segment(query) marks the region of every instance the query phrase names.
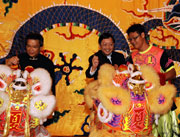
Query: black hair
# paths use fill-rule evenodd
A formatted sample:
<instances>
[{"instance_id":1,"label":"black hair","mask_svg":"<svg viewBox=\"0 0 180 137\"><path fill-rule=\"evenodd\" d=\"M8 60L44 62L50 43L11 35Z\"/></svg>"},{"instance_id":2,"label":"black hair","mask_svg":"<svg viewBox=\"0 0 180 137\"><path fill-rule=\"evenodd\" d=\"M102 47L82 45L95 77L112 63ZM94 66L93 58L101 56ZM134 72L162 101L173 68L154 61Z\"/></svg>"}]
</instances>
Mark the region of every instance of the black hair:
<instances>
[{"instance_id":1,"label":"black hair","mask_svg":"<svg viewBox=\"0 0 180 137\"><path fill-rule=\"evenodd\" d=\"M27 45L27 41L30 39L37 40L39 40L40 47L44 46L43 45L44 40L41 34L37 33L31 33L27 35L25 39L25 45Z\"/></svg>"},{"instance_id":2,"label":"black hair","mask_svg":"<svg viewBox=\"0 0 180 137\"><path fill-rule=\"evenodd\" d=\"M132 25L128 28L126 32L128 35L132 32L137 32L138 34L145 33L145 29L143 25L139 24L134 24Z\"/></svg>"},{"instance_id":3,"label":"black hair","mask_svg":"<svg viewBox=\"0 0 180 137\"><path fill-rule=\"evenodd\" d=\"M107 32L103 33L100 35L98 42L99 44L100 45L103 39L112 38L112 39L115 44L115 40L113 36L113 35Z\"/></svg>"}]
</instances>

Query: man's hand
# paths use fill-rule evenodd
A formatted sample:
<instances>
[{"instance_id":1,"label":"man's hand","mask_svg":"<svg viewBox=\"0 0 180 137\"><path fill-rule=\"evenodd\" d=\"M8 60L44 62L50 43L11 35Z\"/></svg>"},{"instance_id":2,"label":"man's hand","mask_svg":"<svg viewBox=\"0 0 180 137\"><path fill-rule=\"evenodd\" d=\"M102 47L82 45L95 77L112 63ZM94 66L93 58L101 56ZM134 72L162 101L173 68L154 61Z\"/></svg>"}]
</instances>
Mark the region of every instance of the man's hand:
<instances>
[{"instance_id":1,"label":"man's hand","mask_svg":"<svg viewBox=\"0 0 180 137\"><path fill-rule=\"evenodd\" d=\"M98 56L93 56L92 61L92 67L91 71L94 72L97 68L99 64L99 60Z\"/></svg>"},{"instance_id":2,"label":"man's hand","mask_svg":"<svg viewBox=\"0 0 180 137\"><path fill-rule=\"evenodd\" d=\"M6 59L6 65L10 66L14 65L18 65L19 63L19 58L16 56L14 56L8 59Z\"/></svg>"},{"instance_id":3,"label":"man's hand","mask_svg":"<svg viewBox=\"0 0 180 137\"><path fill-rule=\"evenodd\" d=\"M116 70L120 69L119 68L117 64L114 64L115 71Z\"/></svg>"}]
</instances>

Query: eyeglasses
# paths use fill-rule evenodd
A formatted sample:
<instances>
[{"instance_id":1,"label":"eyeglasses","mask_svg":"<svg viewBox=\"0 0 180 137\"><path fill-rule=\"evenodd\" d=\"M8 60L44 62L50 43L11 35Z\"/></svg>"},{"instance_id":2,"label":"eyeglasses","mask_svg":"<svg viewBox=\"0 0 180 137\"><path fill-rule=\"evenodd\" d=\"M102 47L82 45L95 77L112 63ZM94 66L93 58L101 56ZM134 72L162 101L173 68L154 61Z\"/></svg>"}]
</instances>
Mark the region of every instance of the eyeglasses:
<instances>
[{"instance_id":1,"label":"eyeglasses","mask_svg":"<svg viewBox=\"0 0 180 137\"><path fill-rule=\"evenodd\" d=\"M129 38L128 40L130 43L132 40L136 40L140 35L137 36L132 38Z\"/></svg>"}]
</instances>

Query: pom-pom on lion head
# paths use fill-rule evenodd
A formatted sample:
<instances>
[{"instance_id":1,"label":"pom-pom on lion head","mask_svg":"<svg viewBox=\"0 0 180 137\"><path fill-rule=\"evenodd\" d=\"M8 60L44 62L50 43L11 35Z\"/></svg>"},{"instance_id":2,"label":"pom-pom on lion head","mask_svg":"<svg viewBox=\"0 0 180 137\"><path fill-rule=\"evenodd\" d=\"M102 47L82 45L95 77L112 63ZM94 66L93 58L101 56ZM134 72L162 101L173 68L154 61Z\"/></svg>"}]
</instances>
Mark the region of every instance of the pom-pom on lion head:
<instances>
[{"instance_id":1,"label":"pom-pom on lion head","mask_svg":"<svg viewBox=\"0 0 180 137\"><path fill-rule=\"evenodd\" d=\"M175 86L171 84L167 84L163 86L161 86L160 81L160 79L157 73L152 67L145 65L144 65L140 68L143 75L143 78L147 81L151 83L153 88L148 91L148 97L147 95L148 103L149 104L147 104L150 109L151 114L152 113L159 114L164 114L168 112L170 110L173 103L173 100L176 94L176 90Z\"/></svg>"},{"instance_id":2,"label":"pom-pom on lion head","mask_svg":"<svg viewBox=\"0 0 180 137\"><path fill-rule=\"evenodd\" d=\"M107 110L113 113L117 114L121 114L126 112L127 111L128 111L130 104L130 95L128 91L127 90L120 87L118 87L114 86L113 81L114 75L115 77L115 72L116 72L113 66L108 64L105 64L101 66L99 71L98 74L98 80L95 81L88 84L85 90L85 100L89 107L92 107L93 105L93 101L98 99ZM118 102L120 103L117 103Z\"/></svg>"},{"instance_id":3,"label":"pom-pom on lion head","mask_svg":"<svg viewBox=\"0 0 180 137\"><path fill-rule=\"evenodd\" d=\"M102 85L112 85L112 81L115 74L115 70L113 66L109 64L105 64L101 66L98 73L98 82Z\"/></svg>"}]
</instances>

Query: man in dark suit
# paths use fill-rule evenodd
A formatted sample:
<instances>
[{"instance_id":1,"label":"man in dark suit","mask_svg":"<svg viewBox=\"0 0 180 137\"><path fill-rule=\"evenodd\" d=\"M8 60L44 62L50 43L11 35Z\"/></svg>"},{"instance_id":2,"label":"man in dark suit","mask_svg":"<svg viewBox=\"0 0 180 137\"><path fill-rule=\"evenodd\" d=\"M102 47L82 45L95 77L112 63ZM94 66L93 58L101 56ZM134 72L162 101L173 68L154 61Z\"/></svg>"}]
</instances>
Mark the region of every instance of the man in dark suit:
<instances>
[{"instance_id":1,"label":"man in dark suit","mask_svg":"<svg viewBox=\"0 0 180 137\"><path fill-rule=\"evenodd\" d=\"M30 68L34 69L39 68L43 68L47 70L49 72L52 79L53 84L52 85L52 91L55 96L55 78L54 65L52 61L48 58L43 55L40 54L40 52L43 46L44 39L41 34L37 33L31 33L27 35L25 40L26 48L26 52L24 53L22 53L17 56L13 56L7 59L6 59L5 63L10 67L12 67L14 65L18 65L20 69L24 71L24 70L28 70Z\"/></svg>"},{"instance_id":2,"label":"man in dark suit","mask_svg":"<svg viewBox=\"0 0 180 137\"><path fill-rule=\"evenodd\" d=\"M91 56L90 55L89 62L89 66L87 70L86 71L86 77L89 78L94 78L96 80L98 75L98 71L101 65L102 65L106 63L111 64L116 68L114 69L118 69L118 68L121 64L125 64L125 60L124 56L120 53L115 52L114 50L114 46L115 40L113 36L109 33L102 33L100 37L99 38L98 42L100 47L100 50Z\"/></svg>"}]
</instances>

